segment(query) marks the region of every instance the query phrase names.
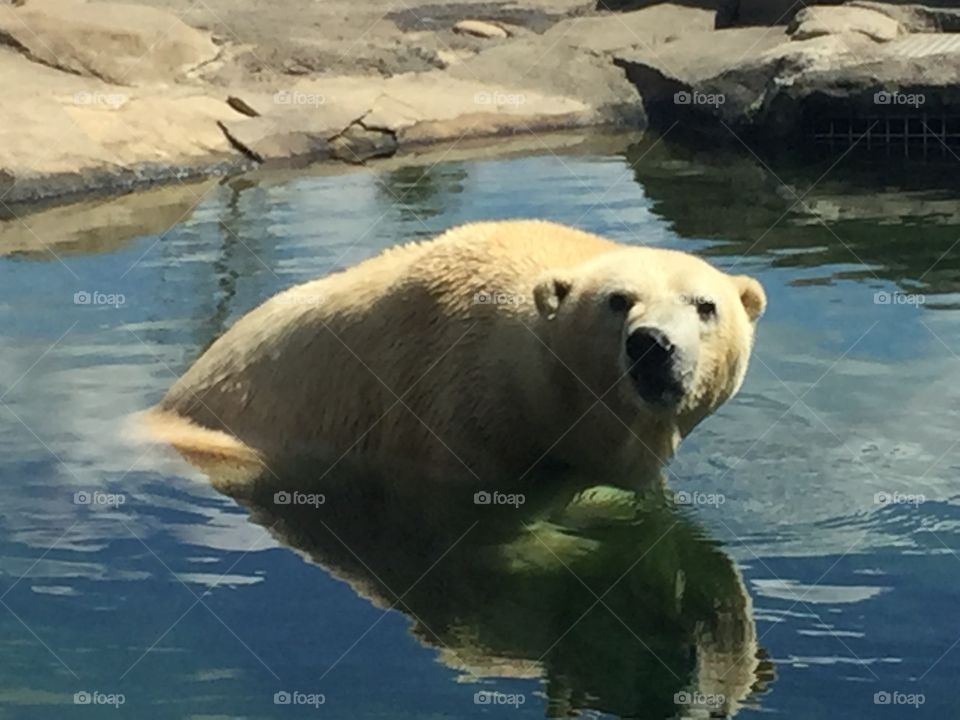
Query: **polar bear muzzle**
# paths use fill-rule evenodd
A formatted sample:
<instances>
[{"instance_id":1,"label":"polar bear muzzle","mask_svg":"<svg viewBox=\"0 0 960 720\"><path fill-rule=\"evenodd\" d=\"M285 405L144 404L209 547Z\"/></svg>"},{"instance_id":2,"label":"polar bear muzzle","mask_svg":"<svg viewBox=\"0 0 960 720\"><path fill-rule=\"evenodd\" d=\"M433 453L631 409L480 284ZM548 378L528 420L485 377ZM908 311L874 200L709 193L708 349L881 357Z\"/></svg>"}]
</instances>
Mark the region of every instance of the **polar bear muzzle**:
<instances>
[{"instance_id":1,"label":"polar bear muzzle","mask_svg":"<svg viewBox=\"0 0 960 720\"><path fill-rule=\"evenodd\" d=\"M658 328L640 327L633 331L627 336L626 349L630 376L641 398L654 405L675 406L684 395L683 380L676 346L670 340L666 333Z\"/></svg>"},{"instance_id":2,"label":"polar bear muzzle","mask_svg":"<svg viewBox=\"0 0 960 720\"><path fill-rule=\"evenodd\" d=\"M677 406L686 393L686 384L693 371L692 363L688 353L678 348L666 331L656 327L642 326L632 330L626 338L625 349L627 360L629 364L628 372L639 395L646 402L656 406L669 407Z\"/></svg>"}]
</instances>

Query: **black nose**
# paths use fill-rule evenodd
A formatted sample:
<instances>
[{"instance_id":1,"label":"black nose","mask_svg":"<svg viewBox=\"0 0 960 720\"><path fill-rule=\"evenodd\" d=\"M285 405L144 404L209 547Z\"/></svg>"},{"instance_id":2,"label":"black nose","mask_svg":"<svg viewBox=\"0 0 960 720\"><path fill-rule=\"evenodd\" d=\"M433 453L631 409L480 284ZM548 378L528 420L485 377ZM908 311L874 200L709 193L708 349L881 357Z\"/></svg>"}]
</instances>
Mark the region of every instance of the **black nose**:
<instances>
[{"instance_id":1,"label":"black nose","mask_svg":"<svg viewBox=\"0 0 960 720\"><path fill-rule=\"evenodd\" d=\"M629 372L641 397L648 402L661 405L670 405L676 403L683 394L682 383L678 375L677 350L665 333L657 328L642 327L631 332L626 341L626 351L630 364Z\"/></svg>"},{"instance_id":2,"label":"black nose","mask_svg":"<svg viewBox=\"0 0 960 720\"><path fill-rule=\"evenodd\" d=\"M660 367L667 368L672 362L675 348L664 332L656 328L641 327L631 332L626 341L626 352L634 372L640 367L652 369Z\"/></svg>"}]
</instances>

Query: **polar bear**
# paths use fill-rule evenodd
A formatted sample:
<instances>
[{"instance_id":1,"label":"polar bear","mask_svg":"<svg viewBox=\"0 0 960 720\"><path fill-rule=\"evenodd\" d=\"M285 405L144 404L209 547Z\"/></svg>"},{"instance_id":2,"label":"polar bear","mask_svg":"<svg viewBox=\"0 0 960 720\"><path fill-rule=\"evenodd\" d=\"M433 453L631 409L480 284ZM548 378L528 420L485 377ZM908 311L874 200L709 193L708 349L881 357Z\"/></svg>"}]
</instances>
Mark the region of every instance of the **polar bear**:
<instances>
[{"instance_id":1,"label":"polar bear","mask_svg":"<svg viewBox=\"0 0 960 720\"><path fill-rule=\"evenodd\" d=\"M640 483L658 476L683 436L740 389L752 350L755 324L767 305L763 289L755 278L727 275L695 256L664 249L623 245L580 230L545 221L517 220L467 224L427 241L392 248L349 269L281 292L241 318L202 355L148 415L153 432L190 456L257 458L268 465L307 460L318 463L323 475L346 462L438 480L462 479L476 486L506 487L523 481L537 468L558 466L600 474L606 481Z\"/></svg>"}]
</instances>

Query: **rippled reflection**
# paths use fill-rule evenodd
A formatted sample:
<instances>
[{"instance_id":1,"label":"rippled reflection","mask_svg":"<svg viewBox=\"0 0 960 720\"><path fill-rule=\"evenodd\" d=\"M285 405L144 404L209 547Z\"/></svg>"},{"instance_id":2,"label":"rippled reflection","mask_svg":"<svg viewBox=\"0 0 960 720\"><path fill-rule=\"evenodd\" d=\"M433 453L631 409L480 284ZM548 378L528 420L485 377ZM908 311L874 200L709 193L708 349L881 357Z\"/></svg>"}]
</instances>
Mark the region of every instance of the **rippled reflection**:
<instances>
[{"instance_id":1,"label":"rippled reflection","mask_svg":"<svg viewBox=\"0 0 960 720\"><path fill-rule=\"evenodd\" d=\"M215 486L235 497L275 537L322 567L378 608L399 610L410 619L412 636L436 650L441 662L481 689L489 679L543 679L549 714L562 716L587 708L628 717L670 718L679 712L733 714L748 695L772 677L769 663L761 662L749 597L734 563L693 522L658 493L642 498L627 491L556 476L537 478L513 505L477 504L470 489L424 483L423 479L337 473L336 478L317 467L277 476L266 470L251 478L233 468L205 466ZM540 701L524 696L521 703Z\"/></svg>"}]
</instances>

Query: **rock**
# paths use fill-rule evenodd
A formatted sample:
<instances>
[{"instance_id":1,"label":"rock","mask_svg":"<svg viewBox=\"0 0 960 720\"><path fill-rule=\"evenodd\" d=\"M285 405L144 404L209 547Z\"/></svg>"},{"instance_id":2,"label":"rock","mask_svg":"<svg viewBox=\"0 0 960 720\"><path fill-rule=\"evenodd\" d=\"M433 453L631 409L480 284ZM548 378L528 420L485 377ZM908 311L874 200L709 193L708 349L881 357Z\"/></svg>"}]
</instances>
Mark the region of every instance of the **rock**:
<instances>
[{"instance_id":1,"label":"rock","mask_svg":"<svg viewBox=\"0 0 960 720\"><path fill-rule=\"evenodd\" d=\"M453 30L458 33L467 34L486 39L499 38L507 38L508 34L505 29L495 24L476 20L463 20L453 25Z\"/></svg>"},{"instance_id":2,"label":"rock","mask_svg":"<svg viewBox=\"0 0 960 720\"><path fill-rule=\"evenodd\" d=\"M498 20L495 24L506 32L509 37L518 37L527 36L533 34L542 34L522 25L512 22Z\"/></svg>"},{"instance_id":3,"label":"rock","mask_svg":"<svg viewBox=\"0 0 960 720\"><path fill-rule=\"evenodd\" d=\"M396 152L398 145L396 136L393 132L367 127L363 121L357 121L349 126L344 132L334 138L330 142L331 151L334 156L346 162L353 164L361 164L370 158L391 156Z\"/></svg>"},{"instance_id":4,"label":"rock","mask_svg":"<svg viewBox=\"0 0 960 720\"><path fill-rule=\"evenodd\" d=\"M302 164L322 160L331 157L329 142L330 132L325 129L319 132L310 129L309 124L301 123L289 118L257 118L227 122L221 121L219 126L232 144L237 150L256 162L270 164L281 162Z\"/></svg>"},{"instance_id":5,"label":"rock","mask_svg":"<svg viewBox=\"0 0 960 720\"><path fill-rule=\"evenodd\" d=\"M714 13L708 10L665 3L636 11L590 17L578 17L559 22L543 34L549 42L562 42L572 46L596 52L609 52L634 46L652 46L671 41L686 35L712 31L714 27Z\"/></svg>"},{"instance_id":6,"label":"rock","mask_svg":"<svg viewBox=\"0 0 960 720\"><path fill-rule=\"evenodd\" d=\"M307 75L311 72L311 68L303 63L302 61L294 58L286 60L283 64L283 72L289 75L300 76Z\"/></svg>"},{"instance_id":7,"label":"rock","mask_svg":"<svg viewBox=\"0 0 960 720\"><path fill-rule=\"evenodd\" d=\"M436 51L436 63L440 68L444 69L462 62L466 59L473 56L475 53L471 51L457 51L443 49Z\"/></svg>"},{"instance_id":8,"label":"rock","mask_svg":"<svg viewBox=\"0 0 960 720\"><path fill-rule=\"evenodd\" d=\"M16 181L16 179L14 175L0 168L0 200L2 200L8 193Z\"/></svg>"},{"instance_id":9,"label":"rock","mask_svg":"<svg viewBox=\"0 0 960 720\"><path fill-rule=\"evenodd\" d=\"M486 112L460 114L452 117L426 120L400 132L397 137L401 147L412 150L419 146L437 143L458 143L464 140L513 135L520 133L531 134L569 129L588 126L589 122L584 121L582 113L572 112L563 114L553 113L536 114L532 113L516 116ZM535 148L543 150L544 144L538 143Z\"/></svg>"},{"instance_id":10,"label":"rock","mask_svg":"<svg viewBox=\"0 0 960 720\"><path fill-rule=\"evenodd\" d=\"M377 99L377 109L368 120L392 118L390 124L381 126L396 132L401 146L527 131L569 128L588 124L594 116L593 109L576 98L560 93L552 93L552 88L533 90L515 82L498 83L498 77L485 75L472 65L482 54L446 73L434 72L401 76L385 80L382 94L394 100L389 105L385 96ZM509 48L513 43L499 47Z\"/></svg>"},{"instance_id":11,"label":"rock","mask_svg":"<svg viewBox=\"0 0 960 720\"><path fill-rule=\"evenodd\" d=\"M882 2L875 2L868 0L854 0L846 4L852 7L869 9L887 16L897 21L906 32L915 33L932 33L936 32L953 33L960 32L960 8L952 7L932 7L914 4L893 4Z\"/></svg>"},{"instance_id":12,"label":"rock","mask_svg":"<svg viewBox=\"0 0 960 720\"><path fill-rule=\"evenodd\" d=\"M784 33L772 33L768 28L737 28L716 31L710 45L682 41L664 46L656 52L636 50L616 55L616 62L623 67L643 98L651 124L665 130L680 122L682 130L693 129L728 137L730 133L723 127L744 128L763 123L768 102L778 89L778 81L787 84L805 69L828 64L836 53L849 52L840 36L829 36L801 43L791 43ZM864 37L861 43L874 44Z\"/></svg>"},{"instance_id":13,"label":"rock","mask_svg":"<svg viewBox=\"0 0 960 720\"><path fill-rule=\"evenodd\" d=\"M301 114L316 126L339 130L364 113L379 93L384 80L362 77L343 77L320 80L314 79L294 80L273 92L261 90L234 89L232 106L242 105L247 108L242 114L272 117L290 114Z\"/></svg>"},{"instance_id":14,"label":"rock","mask_svg":"<svg viewBox=\"0 0 960 720\"><path fill-rule=\"evenodd\" d=\"M552 114L557 111L557 102L544 97L568 98L569 111L578 112L581 118L577 124L613 124L640 127L646 126L643 109L635 90L609 58L583 50L564 41L545 36L534 36L518 39L484 50L472 58L447 70L450 77L465 80L481 77L490 86L475 98L478 105L491 106L499 112L512 110L533 114Z\"/></svg>"},{"instance_id":15,"label":"rock","mask_svg":"<svg viewBox=\"0 0 960 720\"><path fill-rule=\"evenodd\" d=\"M424 145L492 136L524 135L535 148L547 141L530 133L609 123L644 128L646 121L638 93L611 59L611 52L637 45L665 46L709 28L709 12L668 4L623 16L568 19L591 11L591 0L525 0L521 5L484 8L487 20L463 19L468 7L460 3L420 6L384 16L379 0L361 1L349 16L322 3L270 8L249 0L230 4L230 28L223 28L221 0L210 6L183 0L29 0L24 4L0 1L0 85L5 91L0 108L0 192L8 200L42 199L249 167L257 163L296 165L327 159L359 162L408 150L422 154ZM219 32L216 43L211 32L187 26L181 18Z\"/></svg>"},{"instance_id":16,"label":"rock","mask_svg":"<svg viewBox=\"0 0 960 720\"><path fill-rule=\"evenodd\" d=\"M253 159L271 165L303 164L333 158L352 163L360 163L372 158L392 155L397 149L396 130L410 126L423 119L423 113L386 93L390 81L362 78L332 78L326 81L304 81L289 89L272 94L248 93L234 99L257 115L224 122L222 128L237 148ZM402 96L408 89L397 89L396 96ZM409 92L416 93L417 89L409 87Z\"/></svg>"},{"instance_id":17,"label":"rock","mask_svg":"<svg viewBox=\"0 0 960 720\"><path fill-rule=\"evenodd\" d=\"M911 34L885 43L877 43L862 32L841 32L797 42L763 28L744 28L716 31L709 46L683 40L658 47L656 52L636 48L616 55L616 62L623 67L642 95L652 125L664 129L677 124L739 144L738 136L779 144L786 138L802 141L812 133L828 131L832 119L847 125L858 118L865 120L856 137L874 121L885 117L898 118L899 128L910 113L930 113L932 117L960 112L960 36Z\"/></svg>"},{"instance_id":18,"label":"rock","mask_svg":"<svg viewBox=\"0 0 960 720\"><path fill-rule=\"evenodd\" d=\"M227 104L233 109L243 115L250 117L256 117L260 116L260 113L250 106L241 98L233 96L228 96L226 100Z\"/></svg>"},{"instance_id":19,"label":"rock","mask_svg":"<svg viewBox=\"0 0 960 720\"><path fill-rule=\"evenodd\" d=\"M425 114L410 104L391 95L383 94L376 98L369 110L363 115L362 120L365 127L396 133L404 129L411 127L424 119Z\"/></svg>"},{"instance_id":20,"label":"rock","mask_svg":"<svg viewBox=\"0 0 960 720\"><path fill-rule=\"evenodd\" d=\"M171 88L162 94L107 84L95 79L64 73L31 61L18 54L0 50L0 87L4 88L5 102L0 105L0 167L18 178L4 202L99 190L107 186L122 188L134 183L195 175L201 166L214 173L226 167L242 165L243 161L217 127L216 121L239 117L223 100L188 87Z\"/></svg>"},{"instance_id":21,"label":"rock","mask_svg":"<svg viewBox=\"0 0 960 720\"><path fill-rule=\"evenodd\" d=\"M518 131L527 127L558 129L588 124L595 116L591 108L575 99L530 91L507 84L496 85L450 76L442 71L414 73L388 78L335 78L303 81L272 95L264 93L245 93L234 97L259 117L235 117L221 124L234 146L256 161L275 164L300 163L333 157L349 162L362 162L370 158L387 156L406 146ZM476 71L466 73L471 78L477 77ZM634 91L620 78L629 93Z\"/></svg>"},{"instance_id":22,"label":"rock","mask_svg":"<svg viewBox=\"0 0 960 720\"><path fill-rule=\"evenodd\" d=\"M927 4L911 4L897 0L882 2L871 0L820 0L815 5L794 0L713 0L703 5L715 4L717 8L717 28L757 25L785 25L790 23L794 16L805 8L833 6L860 7L877 11L899 21L906 26L915 22L923 23L922 28L915 31L932 32L957 32L951 26L956 27L957 16L960 11L956 6L956 0L928 0Z\"/></svg>"},{"instance_id":23,"label":"rock","mask_svg":"<svg viewBox=\"0 0 960 720\"><path fill-rule=\"evenodd\" d=\"M889 16L863 7L833 6L812 6L806 7L796 14L787 31L793 40L802 41L817 37L847 33L859 33L879 42L889 42L902 33L900 23Z\"/></svg>"},{"instance_id":24,"label":"rock","mask_svg":"<svg viewBox=\"0 0 960 720\"><path fill-rule=\"evenodd\" d=\"M119 85L134 85L152 82L168 82L183 76L195 67L215 59L219 51L208 33L190 27L172 13L148 7L107 2L85 2L81 0L32 0L22 7L0 7L0 44L4 40L32 59L52 67Z\"/></svg>"},{"instance_id":25,"label":"rock","mask_svg":"<svg viewBox=\"0 0 960 720\"><path fill-rule=\"evenodd\" d=\"M149 94L131 97L128 103L116 109L106 106L93 105L73 107L65 109L74 127L82 132L88 146L98 149L104 154L104 159L130 166L149 161L172 162L206 159L215 154L227 155L232 153L216 123L234 117L235 113L222 100L200 94L184 93L162 98Z\"/></svg>"},{"instance_id":26,"label":"rock","mask_svg":"<svg viewBox=\"0 0 960 720\"><path fill-rule=\"evenodd\" d=\"M705 44L699 35L685 38L653 48L640 46L614 54L615 63L627 71L627 76L638 88L648 112L662 103L668 103L671 107L669 115L675 115L672 107L674 94L683 91L691 91L710 78L722 75L733 68L760 61L764 53L786 43L788 39L782 30L778 32L767 28L737 28L714 31L710 36L710 42Z\"/></svg>"},{"instance_id":27,"label":"rock","mask_svg":"<svg viewBox=\"0 0 960 720\"><path fill-rule=\"evenodd\" d=\"M429 119L450 119L462 114L485 112L492 114L522 116L538 113L551 114L566 114L590 109L569 93L553 92L554 88L533 89L533 83L524 83L514 70L509 81L495 73L477 72L482 68L501 67L496 62L485 66L481 61L490 58L485 51L447 73L437 72L399 76L385 80L382 93L397 99L421 120ZM505 50L514 44L510 44L490 50Z\"/></svg>"},{"instance_id":28,"label":"rock","mask_svg":"<svg viewBox=\"0 0 960 720\"><path fill-rule=\"evenodd\" d=\"M330 141L368 111L376 96L376 90L367 88L367 84L358 78L338 78L326 83L302 81L275 93L253 92L237 93L231 106L241 105L247 109L241 117L236 115L222 122L220 127L235 147L249 157L259 162L271 164L308 163L332 157Z\"/></svg>"}]
</instances>

